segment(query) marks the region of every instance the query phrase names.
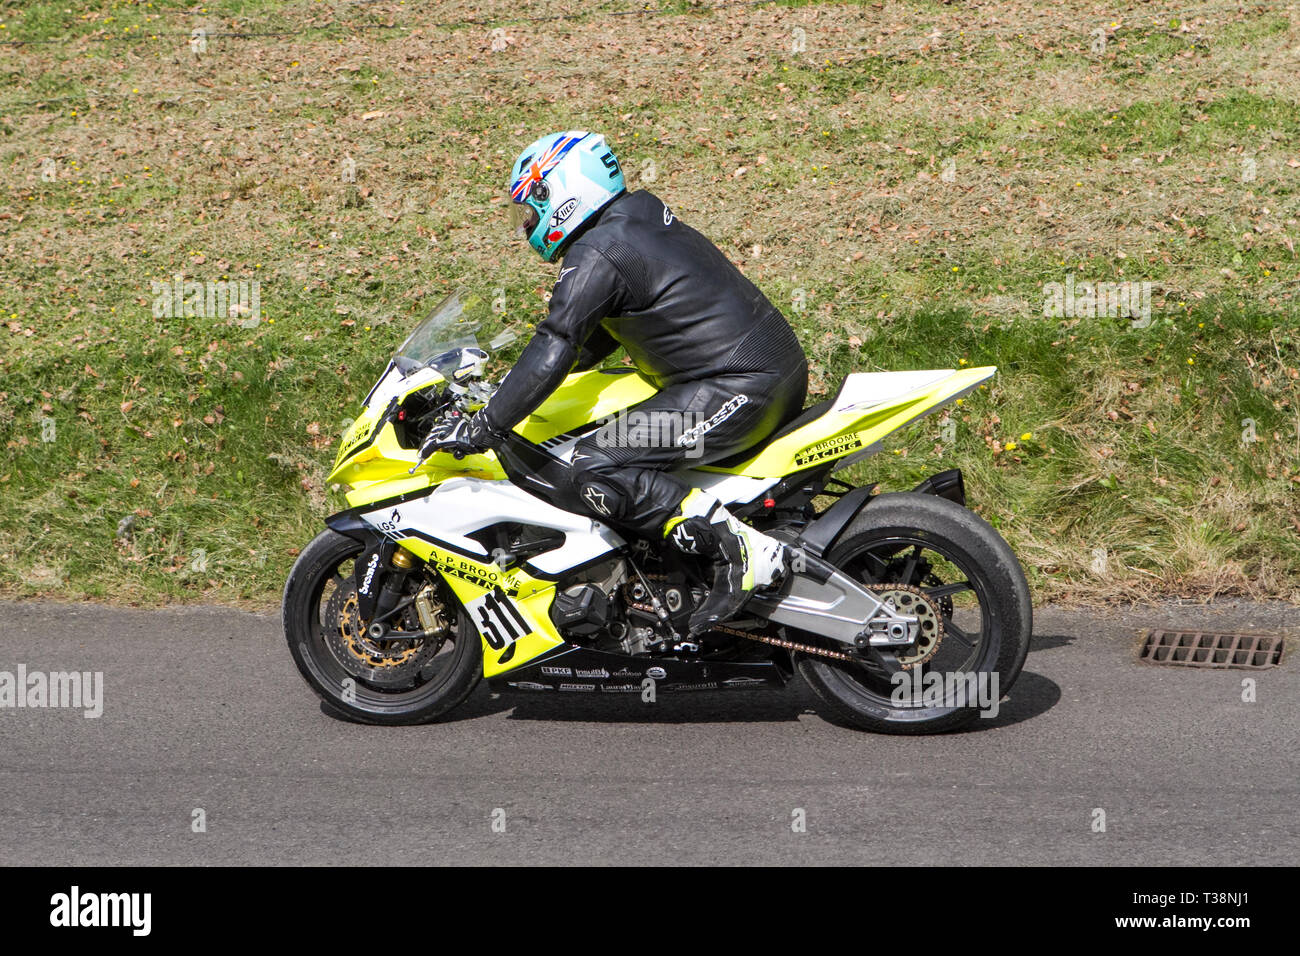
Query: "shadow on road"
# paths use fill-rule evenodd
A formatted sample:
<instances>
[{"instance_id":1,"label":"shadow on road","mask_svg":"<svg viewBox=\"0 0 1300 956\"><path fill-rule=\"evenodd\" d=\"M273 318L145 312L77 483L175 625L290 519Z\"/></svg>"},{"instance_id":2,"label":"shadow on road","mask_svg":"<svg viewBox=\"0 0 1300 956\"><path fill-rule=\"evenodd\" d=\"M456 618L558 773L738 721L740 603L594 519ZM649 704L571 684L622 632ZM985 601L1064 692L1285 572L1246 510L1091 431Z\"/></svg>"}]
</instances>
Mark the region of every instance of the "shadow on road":
<instances>
[{"instance_id":1,"label":"shadow on road","mask_svg":"<svg viewBox=\"0 0 1300 956\"><path fill-rule=\"evenodd\" d=\"M482 682L466 701L435 723L453 723L509 712L508 719L556 722L637 723L650 724L679 723L709 724L794 721L802 714L813 712L810 694L796 681L785 689L712 692L668 692L660 694L653 704L643 702L636 694L592 698L569 694L562 695L528 691L496 693ZM319 707L323 714L335 720L352 722L350 718L322 702Z\"/></svg>"},{"instance_id":2,"label":"shadow on road","mask_svg":"<svg viewBox=\"0 0 1300 956\"><path fill-rule=\"evenodd\" d=\"M1070 646L1075 643L1076 637L1072 635L1042 635L1034 634L1030 643L1030 653L1037 651L1057 648L1065 646Z\"/></svg>"},{"instance_id":3,"label":"shadow on road","mask_svg":"<svg viewBox=\"0 0 1300 956\"><path fill-rule=\"evenodd\" d=\"M810 689L798 678L782 690L664 693L653 704L642 702L638 695L594 698L523 692L497 694L481 683L468 700L435 723L453 723L506 713L509 720L639 724L693 724L768 723L794 721L803 715L814 714L839 727L860 730L826 711L818 709ZM1010 726L1043 714L1057 703L1062 695L1059 686L1047 677L1022 671L1008 699L1001 702L997 717L977 720L962 732L978 732ZM322 702L320 711L335 720L350 720Z\"/></svg>"},{"instance_id":4,"label":"shadow on road","mask_svg":"<svg viewBox=\"0 0 1300 956\"><path fill-rule=\"evenodd\" d=\"M1062 697L1061 687L1052 680L1042 675L1026 671L1022 671L1007 699L1001 703L997 716L987 719L981 718L967 728L967 732L996 729L1013 725L1041 715L1056 705Z\"/></svg>"},{"instance_id":5,"label":"shadow on road","mask_svg":"<svg viewBox=\"0 0 1300 956\"><path fill-rule=\"evenodd\" d=\"M790 686L783 690L761 690L714 692L667 692L659 695L654 703L643 702L638 695L597 698L577 698L522 693L500 695L499 701L503 707L513 707L510 720L565 721L658 724L688 724L745 723L794 721L809 709Z\"/></svg>"},{"instance_id":6,"label":"shadow on road","mask_svg":"<svg viewBox=\"0 0 1300 956\"><path fill-rule=\"evenodd\" d=\"M1050 709L1062 698L1061 690L1055 682L1038 674L1022 671L1007 699L1001 702L996 717L978 719L954 733L977 733L1007 727L1038 716ZM823 712L819 715L828 722L840 727L861 732L861 729L828 712Z\"/></svg>"}]
</instances>

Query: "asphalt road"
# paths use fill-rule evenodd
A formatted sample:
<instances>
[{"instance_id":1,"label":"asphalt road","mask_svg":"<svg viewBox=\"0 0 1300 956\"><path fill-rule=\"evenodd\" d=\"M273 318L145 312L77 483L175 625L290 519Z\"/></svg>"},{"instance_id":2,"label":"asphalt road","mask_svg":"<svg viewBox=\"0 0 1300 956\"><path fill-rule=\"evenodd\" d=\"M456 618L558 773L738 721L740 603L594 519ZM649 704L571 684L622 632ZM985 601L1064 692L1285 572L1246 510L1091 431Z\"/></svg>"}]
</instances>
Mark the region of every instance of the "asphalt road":
<instances>
[{"instance_id":1,"label":"asphalt road","mask_svg":"<svg viewBox=\"0 0 1300 956\"><path fill-rule=\"evenodd\" d=\"M0 603L0 671L103 671L103 716L88 720L80 711L0 708L0 864L373 864L558 863L817 864L1293 864L1300 850L1300 665L1293 659L1262 672L1161 667L1135 662L1134 637L1143 625L1300 632L1300 610L1272 605L1151 608L1103 614L1039 609L1033 653L998 717L960 734L915 738L876 736L836 726L813 713L807 688L692 694L658 701L491 695L484 686L446 723L382 729L350 724L325 712L292 666L276 617L208 607L142 612L87 605ZM1257 678L1255 703L1241 700L1245 677ZM204 810L206 833L192 832L195 808ZM1105 832L1094 832L1097 807L1105 812ZM802 810L807 832L795 832L796 810Z\"/></svg>"}]
</instances>

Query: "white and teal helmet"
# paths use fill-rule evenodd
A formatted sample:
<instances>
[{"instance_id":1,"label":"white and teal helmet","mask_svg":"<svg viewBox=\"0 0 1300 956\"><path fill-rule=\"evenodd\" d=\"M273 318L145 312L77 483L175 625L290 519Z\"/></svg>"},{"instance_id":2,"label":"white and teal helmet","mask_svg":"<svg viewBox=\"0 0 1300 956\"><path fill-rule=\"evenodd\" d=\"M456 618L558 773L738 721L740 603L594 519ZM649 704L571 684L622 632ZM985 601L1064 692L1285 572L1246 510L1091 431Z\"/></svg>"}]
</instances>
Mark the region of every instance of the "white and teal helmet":
<instances>
[{"instance_id":1,"label":"white and teal helmet","mask_svg":"<svg viewBox=\"0 0 1300 956\"><path fill-rule=\"evenodd\" d=\"M531 246L548 262L553 262L559 249L578 227L626 189L621 167L602 135L580 131L568 131L543 136L523 150L513 166L509 185L512 215L519 235L526 236Z\"/></svg>"}]
</instances>

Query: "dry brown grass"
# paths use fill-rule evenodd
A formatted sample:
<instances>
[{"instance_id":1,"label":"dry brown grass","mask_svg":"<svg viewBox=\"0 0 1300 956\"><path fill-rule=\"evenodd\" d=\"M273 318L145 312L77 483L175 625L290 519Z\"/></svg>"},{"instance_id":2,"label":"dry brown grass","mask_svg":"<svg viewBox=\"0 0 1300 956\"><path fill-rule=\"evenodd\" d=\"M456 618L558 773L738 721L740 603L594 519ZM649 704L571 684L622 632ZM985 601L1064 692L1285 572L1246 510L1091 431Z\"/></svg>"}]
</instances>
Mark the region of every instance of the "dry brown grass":
<instances>
[{"instance_id":1,"label":"dry brown grass","mask_svg":"<svg viewBox=\"0 0 1300 956\"><path fill-rule=\"evenodd\" d=\"M1293 476L1300 468L1295 336L1300 167L1296 133L1300 19L1269 2L727 5L691 13L610 16L632 4L548 3L540 13L577 18L519 23L520 6L506 2L332 3L213 3L203 21L218 32L289 28L302 36L213 37L207 55L189 52L190 14L169 8L134 41L105 40L144 5L106 4L57 44L5 48L7 84L0 97L0 245L10 278L3 300L7 356L0 360L0 475L32 473L51 483L0 518L0 552L25 570L21 588L61 579L22 535L32 523L74 540L56 519L69 489L119 470L157 469L152 497L106 487L78 525L77 548L121 517L119 505L181 513L210 490L233 499L254 479L288 491L283 533L265 570L238 564L266 533L246 515L208 515L211 549L270 592L290 548L329 506L322 476L329 454L302 433L310 421L333 433L363 381L347 378L393 346L400 328L450 282L478 276L507 289L519 330L538 317L553 272L511 245L503 229L502 180L515 151L542 129L598 127L617 147L634 185L649 186L710 235L788 310L792 289L805 288L811 307L796 317L823 392L847 370L953 363L990 343L1041 332L1041 284L1072 272L1099 279L1146 278L1156 282L1155 309L1186 336L1204 323L1199 392L1183 387L1185 340L1136 356L1131 339L1067 319L1033 347L983 356L1005 366L996 391L970 420L958 458L1049 596L1122 597L1137 593L1299 595ZM161 363L174 347L211 357L205 382L236 391L258 381L283 387L263 421L251 407L230 419L266 437L242 485L213 485L235 465L195 436L219 469L200 473L201 454L156 465L152 443L125 429L120 402L148 403L149 366L80 373L101 343L116 355L157 339ZM148 313L150 279L175 274L262 278L268 326L228 342L201 328L163 339ZM93 415L118 456L96 472L80 448L57 470L35 462L31 430L41 404ZM114 563L66 565L113 593L148 591L201 532L141 552L121 585ZM1239 427L1223 390L1248 387L1268 401L1270 438L1247 458L1228 444ZM1045 435L1040 460L989 459L981 442L1024 432ZM189 384L159 403L155 436L211 399ZM1222 326L1221 306L1274 317L1276 336ZM918 312L962 314L953 330L914 331ZM930 435L910 444L911 457L875 467L920 468ZM195 583L201 595L241 601L244 589ZM22 370L55 355L46 386ZM1104 575L1091 571L1094 546L1112 555ZM1078 353L1064 372L1034 359ZM1110 36L1102 56L1088 48L1097 27ZM347 157L358 163L356 183L339 175ZM57 183L40 178L45 159L56 161ZM495 27L505 29L506 50L491 49ZM23 16L0 5L15 35ZM988 424L994 401L1006 425Z\"/></svg>"}]
</instances>

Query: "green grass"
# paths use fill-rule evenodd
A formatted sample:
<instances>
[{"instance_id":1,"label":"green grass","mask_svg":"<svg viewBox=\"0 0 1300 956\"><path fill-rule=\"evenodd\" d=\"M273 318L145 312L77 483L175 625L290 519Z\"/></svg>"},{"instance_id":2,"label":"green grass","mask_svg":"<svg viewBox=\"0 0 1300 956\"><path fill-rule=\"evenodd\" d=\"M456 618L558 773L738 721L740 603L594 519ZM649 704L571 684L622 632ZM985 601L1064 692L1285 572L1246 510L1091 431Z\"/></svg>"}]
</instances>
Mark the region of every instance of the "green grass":
<instances>
[{"instance_id":1,"label":"green grass","mask_svg":"<svg viewBox=\"0 0 1300 956\"><path fill-rule=\"evenodd\" d=\"M974 507L1003 531L1026 563L1039 596L1120 599L1152 594L1300 596L1300 335L1295 298L1300 272L1294 251L1300 82L1283 64L1295 43L1278 17L1211 7L1185 13L1195 27L1124 20L1099 58L1088 53L1091 7L1009 8L998 26L947 4L780 4L711 10L683 2L654 16L611 17L587 4L556 5L563 25L508 22L511 49L493 53L483 23L518 19L510 4L448 2L436 18L481 22L434 28L409 4L227 2L0 4L7 38L56 41L8 48L0 97L0 240L7 278L0 301L0 591L145 602L190 599L272 603L296 552L343 501L325 480L338 437L395 345L447 289L468 280L504 295L503 325L526 337L556 273L508 239L501 196L504 173L520 146L544 128L601 129L618 150L635 186L650 187L722 246L791 318L812 360L815 400L853 371L997 364L998 379L942 416L916 424L851 476L903 489L942 467L963 467ZM174 276L261 281L262 324L246 330L235 319L155 319L150 282ZM1044 315L1044 284L1075 280L1152 282L1152 323ZM196 61L182 38L152 37L156 24L187 25L197 8L243 31L307 29L300 38L226 39ZM796 25L809 39L804 55L788 50ZM616 70L591 50L621 48ZM346 158L357 162L355 183L340 175ZM524 339L493 366L502 372Z\"/></svg>"}]
</instances>

